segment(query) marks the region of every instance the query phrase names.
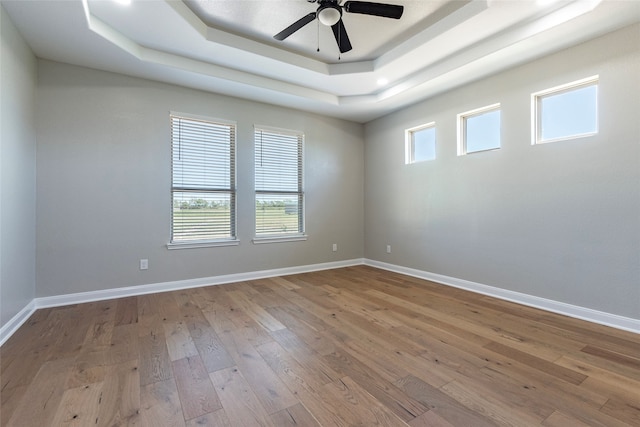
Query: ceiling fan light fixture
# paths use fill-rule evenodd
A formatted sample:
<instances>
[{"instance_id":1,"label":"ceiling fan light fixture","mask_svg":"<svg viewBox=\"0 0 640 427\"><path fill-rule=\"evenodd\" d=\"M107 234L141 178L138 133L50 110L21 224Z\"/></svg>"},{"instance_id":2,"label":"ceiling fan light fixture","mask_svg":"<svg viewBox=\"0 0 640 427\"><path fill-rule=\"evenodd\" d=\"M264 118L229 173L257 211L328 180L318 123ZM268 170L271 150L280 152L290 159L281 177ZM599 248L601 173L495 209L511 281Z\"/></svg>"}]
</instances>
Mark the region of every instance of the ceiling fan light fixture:
<instances>
[{"instance_id":1,"label":"ceiling fan light fixture","mask_svg":"<svg viewBox=\"0 0 640 427\"><path fill-rule=\"evenodd\" d=\"M387 18L399 19L402 15L404 7L400 5L377 3L366 1L347 0L344 5L340 5L341 0L307 0L311 3L317 2L319 6L316 11L309 13L273 36L277 41L283 41L297 31L317 19L318 23L331 28L339 48L340 53L349 52L352 48L349 37L342 20L343 11L359 14L377 16Z\"/></svg>"},{"instance_id":2,"label":"ceiling fan light fixture","mask_svg":"<svg viewBox=\"0 0 640 427\"><path fill-rule=\"evenodd\" d=\"M340 21L341 17L341 12L339 9L329 6L322 9L318 12L318 19L323 25L331 27Z\"/></svg>"}]
</instances>

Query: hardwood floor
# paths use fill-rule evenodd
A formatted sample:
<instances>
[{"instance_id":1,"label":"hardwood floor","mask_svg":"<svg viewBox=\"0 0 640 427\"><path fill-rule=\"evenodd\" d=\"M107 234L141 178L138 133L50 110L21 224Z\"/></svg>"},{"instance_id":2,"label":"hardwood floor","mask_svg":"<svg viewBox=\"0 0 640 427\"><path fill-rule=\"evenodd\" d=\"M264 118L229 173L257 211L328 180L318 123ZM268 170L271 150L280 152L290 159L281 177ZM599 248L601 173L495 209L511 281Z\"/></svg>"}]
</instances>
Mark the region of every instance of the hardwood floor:
<instances>
[{"instance_id":1,"label":"hardwood floor","mask_svg":"<svg viewBox=\"0 0 640 427\"><path fill-rule=\"evenodd\" d=\"M363 266L39 310L1 347L1 418L3 426L304 426L548 426L640 426L640 336L365 266Z\"/></svg>"}]
</instances>

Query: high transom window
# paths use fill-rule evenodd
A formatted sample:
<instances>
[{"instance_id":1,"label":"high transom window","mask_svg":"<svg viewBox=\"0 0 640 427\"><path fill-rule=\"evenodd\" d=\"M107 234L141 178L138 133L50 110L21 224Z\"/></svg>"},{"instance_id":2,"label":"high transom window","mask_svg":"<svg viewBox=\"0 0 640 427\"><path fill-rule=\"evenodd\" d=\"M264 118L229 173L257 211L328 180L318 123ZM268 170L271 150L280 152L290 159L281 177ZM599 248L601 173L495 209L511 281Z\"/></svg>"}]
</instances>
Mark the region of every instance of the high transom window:
<instances>
[{"instance_id":1,"label":"high transom window","mask_svg":"<svg viewBox=\"0 0 640 427\"><path fill-rule=\"evenodd\" d=\"M495 104L460 114L458 114L458 155L464 155L476 152L499 149L501 146L501 115L500 104Z\"/></svg>"},{"instance_id":2,"label":"high transom window","mask_svg":"<svg viewBox=\"0 0 640 427\"><path fill-rule=\"evenodd\" d=\"M532 94L532 144L537 144L583 137L594 135L598 132L598 76L588 78Z\"/></svg>"},{"instance_id":3,"label":"high transom window","mask_svg":"<svg viewBox=\"0 0 640 427\"><path fill-rule=\"evenodd\" d=\"M436 158L436 134L435 124L434 122L406 130L405 134L406 154L406 164L415 163L424 161L433 160Z\"/></svg>"}]
</instances>

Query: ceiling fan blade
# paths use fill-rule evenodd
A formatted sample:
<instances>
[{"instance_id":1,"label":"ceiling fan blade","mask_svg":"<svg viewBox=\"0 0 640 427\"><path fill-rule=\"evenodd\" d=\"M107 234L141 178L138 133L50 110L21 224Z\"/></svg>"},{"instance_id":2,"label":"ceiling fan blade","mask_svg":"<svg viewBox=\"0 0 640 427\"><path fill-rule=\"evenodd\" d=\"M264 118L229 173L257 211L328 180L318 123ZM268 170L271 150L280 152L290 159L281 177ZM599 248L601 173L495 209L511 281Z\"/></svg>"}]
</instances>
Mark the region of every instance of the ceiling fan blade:
<instances>
[{"instance_id":1,"label":"ceiling fan blade","mask_svg":"<svg viewBox=\"0 0 640 427\"><path fill-rule=\"evenodd\" d=\"M360 1L347 1L343 7L347 12L354 13L364 14L396 19L400 19L403 13L404 7L400 5L385 4L379 3Z\"/></svg>"},{"instance_id":2,"label":"ceiling fan blade","mask_svg":"<svg viewBox=\"0 0 640 427\"><path fill-rule=\"evenodd\" d=\"M343 53L350 51L352 48L350 41L343 23L342 18L338 22L331 27L333 31L335 38L339 48L340 52Z\"/></svg>"},{"instance_id":3,"label":"ceiling fan blade","mask_svg":"<svg viewBox=\"0 0 640 427\"><path fill-rule=\"evenodd\" d=\"M309 23L316 19L316 12L312 12L295 22L291 25L283 30L279 34L274 35L274 39L282 41Z\"/></svg>"}]
</instances>

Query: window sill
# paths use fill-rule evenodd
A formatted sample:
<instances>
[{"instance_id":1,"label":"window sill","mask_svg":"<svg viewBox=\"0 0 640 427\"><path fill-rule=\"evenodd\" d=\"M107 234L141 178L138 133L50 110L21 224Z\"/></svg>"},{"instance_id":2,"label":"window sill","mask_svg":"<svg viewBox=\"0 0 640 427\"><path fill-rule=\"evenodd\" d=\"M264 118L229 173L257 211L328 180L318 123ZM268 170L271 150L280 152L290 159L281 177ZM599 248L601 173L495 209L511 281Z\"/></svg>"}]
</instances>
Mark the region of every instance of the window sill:
<instances>
[{"instance_id":1,"label":"window sill","mask_svg":"<svg viewBox=\"0 0 640 427\"><path fill-rule=\"evenodd\" d=\"M252 240L253 244L261 244L278 243L289 242L302 241L306 241L308 237L307 235L289 235L287 236L274 236L260 237L256 237Z\"/></svg>"},{"instance_id":2,"label":"window sill","mask_svg":"<svg viewBox=\"0 0 640 427\"><path fill-rule=\"evenodd\" d=\"M540 145L550 143L566 141L590 137L597 135L599 133L596 131L594 132L585 133L579 134L569 135L561 137L546 139L539 139L534 141L532 145Z\"/></svg>"},{"instance_id":3,"label":"window sill","mask_svg":"<svg viewBox=\"0 0 640 427\"><path fill-rule=\"evenodd\" d=\"M167 243L167 249L170 250L191 249L198 248L216 247L233 246L237 246L240 244L240 240L235 239L231 240L210 241L196 242L174 243Z\"/></svg>"}]
</instances>

